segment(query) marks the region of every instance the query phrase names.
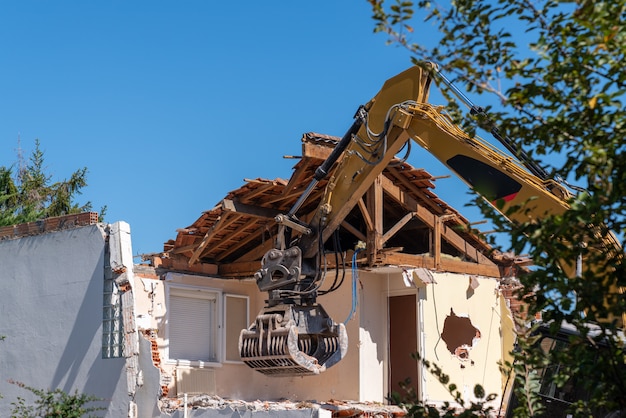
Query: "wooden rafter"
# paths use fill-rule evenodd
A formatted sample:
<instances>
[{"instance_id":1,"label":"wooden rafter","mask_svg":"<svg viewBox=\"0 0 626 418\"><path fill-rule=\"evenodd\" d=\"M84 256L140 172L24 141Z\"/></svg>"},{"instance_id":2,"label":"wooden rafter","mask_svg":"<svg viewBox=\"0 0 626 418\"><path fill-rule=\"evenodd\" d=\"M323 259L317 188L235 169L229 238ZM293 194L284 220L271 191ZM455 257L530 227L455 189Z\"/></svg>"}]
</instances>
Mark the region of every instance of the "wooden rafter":
<instances>
[{"instance_id":1,"label":"wooden rafter","mask_svg":"<svg viewBox=\"0 0 626 418\"><path fill-rule=\"evenodd\" d=\"M368 241L366 235L346 221L345 221L341 223L342 227L352 234L358 239L364 242Z\"/></svg>"},{"instance_id":2,"label":"wooden rafter","mask_svg":"<svg viewBox=\"0 0 626 418\"><path fill-rule=\"evenodd\" d=\"M415 212L416 216L430 228L434 230L435 226L435 218L438 217L429 210L422 206L412 197L393 184L389 179L382 177L382 184L386 194L397 202L409 211ZM444 227L441 231L442 237L455 248L470 258L481 264L493 264L492 261L481 253L464 239L450 228Z\"/></svg>"},{"instance_id":3,"label":"wooden rafter","mask_svg":"<svg viewBox=\"0 0 626 418\"><path fill-rule=\"evenodd\" d=\"M261 182L257 180L245 179L246 182L250 184L256 184L260 185L252 191L247 192L243 198L241 198L242 203L247 203L253 201L257 197L264 194L266 191L271 189L275 187L275 182Z\"/></svg>"},{"instance_id":4,"label":"wooden rafter","mask_svg":"<svg viewBox=\"0 0 626 418\"><path fill-rule=\"evenodd\" d=\"M288 194L281 194L275 197L275 198L264 200L265 205L273 205L280 201L282 207L282 205L283 205L291 199L295 197L298 198L301 193L301 191L297 190L295 190Z\"/></svg>"},{"instance_id":5,"label":"wooden rafter","mask_svg":"<svg viewBox=\"0 0 626 418\"><path fill-rule=\"evenodd\" d=\"M274 219L281 212L274 209L247 204L243 203L238 199L224 199L222 202L222 208L225 212L236 213L241 215L245 215L250 216L255 218L270 219Z\"/></svg>"},{"instance_id":6,"label":"wooden rafter","mask_svg":"<svg viewBox=\"0 0 626 418\"><path fill-rule=\"evenodd\" d=\"M256 260L262 258L264 254L275 246L275 243L273 239L268 239L263 243L254 248L253 250L245 254L238 258L235 262L248 262Z\"/></svg>"},{"instance_id":7,"label":"wooden rafter","mask_svg":"<svg viewBox=\"0 0 626 418\"><path fill-rule=\"evenodd\" d=\"M182 254L186 252L193 252L193 250L198 246L195 244L191 244L193 245L188 245L180 247L175 247L169 251L170 253L175 254Z\"/></svg>"},{"instance_id":8,"label":"wooden rafter","mask_svg":"<svg viewBox=\"0 0 626 418\"><path fill-rule=\"evenodd\" d=\"M494 264L480 264L458 260L442 258L440 261L438 270L443 271L458 273L482 275L492 277L500 277L499 267ZM437 265L433 257L427 256L409 254L394 252L383 252L379 253L380 261L384 264L401 265L405 266L422 267L435 270Z\"/></svg>"},{"instance_id":9,"label":"wooden rafter","mask_svg":"<svg viewBox=\"0 0 626 418\"><path fill-rule=\"evenodd\" d=\"M221 261L228 257L239 249L244 247L254 240L257 239L260 234L264 233L265 229L268 228L264 225L254 233L249 235L244 239L237 239L237 244L233 245L226 250L220 254L216 261ZM253 226L259 222L255 219L250 219L243 225L238 229L245 230Z\"/></svg>"},{"instance_id":10,"label":"wooden rafter","mask_svg":"<svg viewBox=\"0 0 626 418\"><path fill-rule=\"evenodd\" d=\"M218 231L226 227L231 224L235 221L237 216L233 216L231 212L225 212L213 225L207 232L200 243L194 251L188 262L190 266L196 263L201 256L210 241Z\"/></svg>"},{"instance_id":11,"label":"wooden rafter","mask_svg":"<svg viewBox=\"0 0 626 418\"><path fill-rule=\"evenodd\" d=\"M433 211L440 214L442 213L441 207L434 202L421 190L412 183L404 176L401 175L396 168L392 167L388 167L389 174L392 174L395 179L414 194L416 196L420 197L425 205L429 207Z\"/></svg>"},{"instance_id":12,"label":"wooden rafter","mask_svg":"<svg viewBox=\"0 0 626 418\"><path fill-rule=\"evenodd\" d=\"M309 164L310 159L304 157L297 169L292 175L289 181L286 186L282 192L282 196L285 197L293 191L302 181L306 179L307 174L309 170L310 162Z\"/></svg>"},{"instance_id":13,"label":"wooden rafter","mask_svg":"<svg viewBox=\"0 0 626 418\"><path fill-rule=\"evenodd\" d=\"M382 243L383 245L393 236L405 225L412 219L413 219L416 213L409 212L392 227L388 231L383 234L382 239Z\"/></svg>"},{"instance_id":14,"label":"wooden rafter","mask_svg":"<svg viewBox=\"0 0 626 418\"><path fill-rule=\"evenodd\" d=\"M374 230L374 224L368 210L363 198L360 198L357 203L360 211L366 224L366 227L368 231L370 230Z\"/></svg>"}]
</instances>

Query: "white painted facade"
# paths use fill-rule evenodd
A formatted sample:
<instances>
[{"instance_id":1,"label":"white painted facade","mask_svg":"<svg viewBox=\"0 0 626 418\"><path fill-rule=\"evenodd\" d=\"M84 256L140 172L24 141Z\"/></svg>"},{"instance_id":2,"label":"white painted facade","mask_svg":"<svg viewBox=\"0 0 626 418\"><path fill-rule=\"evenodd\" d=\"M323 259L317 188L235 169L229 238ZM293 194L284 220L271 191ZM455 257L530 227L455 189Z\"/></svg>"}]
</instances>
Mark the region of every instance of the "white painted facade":
<instances>
[{"instance_id":1,"label":"white painted facade","mask_svg":"<svg viewBox=\"0 0 626 418\"><path fill-rule=\"evenodd\" d=\"M103 301L105 272L111 262L107 252L109 229L105 226L99 224L0 241L0 281L4 289L0 293L0 334L6 338L0 344L0 416L10 416L11 404L21 397L31 402L33 394L7 381L14 380L37 389L61 389L68 393L78 392L93 395L104 400L94 405L106 407L101 416L114 418L128 416L131 400L128 395L126 358L103 358ZM127 268L132 272L132 263Z\"/></svg>"},{"instance_id":2,"label":"white painted facade","mask_svg":"<svg viewBox=\"0 0 626 418\"><path fill-rule=\"evenodd\" d=\"M400 295L413 297L415 302L415 350L424 358L440 365L469 402L474 384L481 384L487 392L499 395L493 404L499 404L505 379L498 366L512 346L512 325L506 305L498 290L498 279L440 272L428 272L391 267L358 272L355 314L349 320L352 303L352 273L347 270L344 284L336 292L317 298L319 302L336 322L345 322L350 343L344 359L318 376L300 377L266 377L233 358L233 348L242 322L250 324L264 305L266 294L259 292L254 280L234 280L133 266L129 226L123 222L109 226L95 225L0 241L0 278L5 290L0 294L0 334L7 337L1 344L0 416L8 415L10 403L20 396L30 398L22 389L6 382L11 379L39 388L60 388L69 392L76 390L103 398L104 417L146 417L171 416L159 410L158 399L207 394L230 400L313 402L321 403L337 400L384 404L392 386L390 348L390 298ZM120 310L124 350L122 358L103 358L106 294L104 282L114 280L115 295L122 303ZM466 318L480 334L467 348L468 358L462 358L447 346L443 333L446 320L452 311L459 318ZM184 341L173 344L173 338L188 335L192 344L202 344L193 331L213 327L207 335L212 338L208 361L184 360L170 355L171 348L184 353ZM436 404L453 399L439 382L415 361L416 386L422 400ZM192 317L183 322L172 319L172 296L190 297L200 310L210 309L210 321ZM178 301L179 315L195 311ZM184 324L190 328L172 330L169 324ZM432 278L424 283L424 274ZM156 345L151 347L150 335ZM333 271L326 280L332 281Z\"/></svg>"},{"instance_id":3,"label":"white painted facade","mask_svg":"<svg viewBox=\"0 0 626 418\"><path fill-rule=\"evenodd\" d=\"M343 360L318 376L298 377L268 377L252 370L242 363L225 360L223 340L230 337L223 332L229 325L224 315L223 302L228 295L244 296L249 302L249 324L263 306L266 295L259 292L254 281L228 280L208 277L168 273L163 276L165 280L152 280L149 286L144 278L135 284L137 304L136 314L142 317L142 325L150 328L157 334L162 369L169 387L169 396L178 396L176 374L178 370L208 369L213 371L205 377L211 380L208 387L215 388L213 394L226 399L314 401L320 402L335 399L385 403L389 392L389 331L388 297L396 295L413 295L416 301L417 311L416 349L422 357L440 365L462 391L467 402L472 400L473 386L480 383L488 393L501 395L503 378L498 367L508 349L502 335L511 331L502 329L501 315L508 315L508 311L498 291L498 279L472 276L478 286L469 293L470 275L431 272L434 283L424 284L414 274L412 282L406 281L401 268L385 268L378 271L359 272L358 281L358 302L356 314L346 324L349 340L348 354ZM221 344L217 362L208 363L179 361L168 358L168 338L167 287L173 285L209 289L218 292L221 302L219 323ZM469 357L464 359L452 354L441 337L443 326L452 308L459 317L467 317L480 332L480 336L469 349ZM351 307L350 272L347 272L346 283L336 292L317 299L336 322L344 322L348 317ZM421 399L434 403L453 400L445 388L415 361L415 368L420 379L418 385ZM150 315L148 307L156 307ZM197 326L204 326L199 320Z\"/></svg>"}]
</instances>

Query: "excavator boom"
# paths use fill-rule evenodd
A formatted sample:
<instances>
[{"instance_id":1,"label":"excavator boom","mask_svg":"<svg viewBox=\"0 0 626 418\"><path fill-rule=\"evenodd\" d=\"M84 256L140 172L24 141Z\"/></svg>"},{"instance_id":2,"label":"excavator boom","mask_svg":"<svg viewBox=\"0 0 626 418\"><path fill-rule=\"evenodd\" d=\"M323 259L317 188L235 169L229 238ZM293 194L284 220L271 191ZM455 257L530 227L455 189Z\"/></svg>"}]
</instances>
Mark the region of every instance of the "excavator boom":
<instances>
[{"instance_id":1,"label":"excavator boom","mask_svg":"<svg viewBox=\"0 0 626 418\"><path fill-rule=\"evenodd\" d=\"M268 291L268 303L247 330L241 331L239 345L241 358L247 365L264 374L274 376L301 376L318 374L343 358L347 351L348 341L344 324L336 324L316 301L321 275L320 249L395 155L409 140L409 135L396 125L396 117L402 117L397 103L405 101L418 102L427 101L430 79L428 72L420 67L413 67L387 81L378 94L357 112L355 121L324 163L316 170L313 180L291 210L275 219L280 224L276 248L267 252L262 260L262 268L255 274L260 291ZM296 216L299 208L319 181L332 171L333 174L326 187L324 196L308 225L302 225ZM288 248L286 234L299 233L296 243Z\"/></svg>"},{"instance_id":2,"label":"excavator boom","mask_svg":"<svg viewBox=\"0 0 626 418\"><path fill-rule=\"evenodd\" d=\"M545 178L545 173L536 165L521 162L478 138L469 135L455 125L442 107L427 103L431 74L436 73L436 67L430 63L410 68L387 81L376 96L357 112L355 121L328 158L317 170L309 186L289 212L276 218L279 228L275 248L267 252L255 277L260 290L268 292L267 304L247 330L243 330L240 337L240 353L244 363L265 374L274 376L318 374L342 359L347 351L348 343L344 325L335 323L316 301L322 275L320 248L335 231L398 152L412 140L437 158L506 217L513 222L537 222L548 216L562 213L568 209L569 190L557 181ZM298 220L297 212L319 181L330 174L330 178L311 221L305 224ZM568 277L576 277L576 260L558 260ZM609 236L605 248L608 254L622 253L616 238Z\"/></svg>"}]
</instances>

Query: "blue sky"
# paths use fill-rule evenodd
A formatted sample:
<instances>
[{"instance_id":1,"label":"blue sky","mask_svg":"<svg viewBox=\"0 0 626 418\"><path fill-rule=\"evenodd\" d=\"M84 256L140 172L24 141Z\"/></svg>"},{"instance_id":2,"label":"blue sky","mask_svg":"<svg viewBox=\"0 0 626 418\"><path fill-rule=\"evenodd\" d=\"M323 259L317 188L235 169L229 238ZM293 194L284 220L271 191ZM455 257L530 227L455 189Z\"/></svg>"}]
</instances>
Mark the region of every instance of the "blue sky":
<instances>
[{"instance_id":1,"label":"blue sky","mask_svg":"<svg viewBox=\"0 0 626 418\"><path fill-rule=\"evenodd\" d=\"M1 67L0 72L0 166L15 163L19 137L24 154L30 154L38 137L44 150L47 169L55 181L69 177L77 168L88 167L88 185L78 202L91 201L95 210L107 204L106 222L123 220L131 225L134 254L162 251L164 241L176 237L176 229L186 227L248 178L289 178L295 160L284 160L283 155L299 155L301 134L312 131L341 137L351 123L355 110L374 95L386 79L411 66L407 50L387 45L385 35L374 33L369 4L364 0L336 1L326 0L310 2L110 1L105 2L63 1L0 2ZM437 181L435 192L473 221L482 219L478 212L462 207L469 198L466 187L454 178ZM425 152L414 146L410 162L438 176L450 173ZM416 31L428 39L431 28L417 27ZM435 87L431 93L434 102L438 97Z\"/></svg>"}]
</instances>

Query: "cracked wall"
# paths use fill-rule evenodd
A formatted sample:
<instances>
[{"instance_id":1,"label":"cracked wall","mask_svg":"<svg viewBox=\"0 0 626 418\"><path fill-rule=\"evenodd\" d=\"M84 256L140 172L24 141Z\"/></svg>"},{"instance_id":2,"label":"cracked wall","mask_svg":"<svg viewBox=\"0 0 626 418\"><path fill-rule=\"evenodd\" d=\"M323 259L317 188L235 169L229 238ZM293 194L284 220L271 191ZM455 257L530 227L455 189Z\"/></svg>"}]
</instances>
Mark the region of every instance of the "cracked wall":
<instances>
[{"instance_id":1,"label":"cracked wall","mask_svg":"<svg viewBox=\"0 0 626 418\"><path fill-rule=\"evenodd\" d=\"M466 402L473 400L473 389L476 384L482 385L487 393L502 394L502 376L498 363L502 358L504 340L501 335L512 333L511 329L505 329L507 321L501 321L502 307L502 299L498 290L498 281L492 278L479 277L447 273L433 273L436 282L420 288L420 298L422 318L421 322L424 334L420 351L423 358L440 366L450 377L450 382L456 384ZM446 389L435 377L424 371L421 379L424 398L432 400L445 400L451 398ZM499 397L494 401L494 405L499 405ZM468 289L468 278L471 285Z\"/></svg>"}]
</instances>

